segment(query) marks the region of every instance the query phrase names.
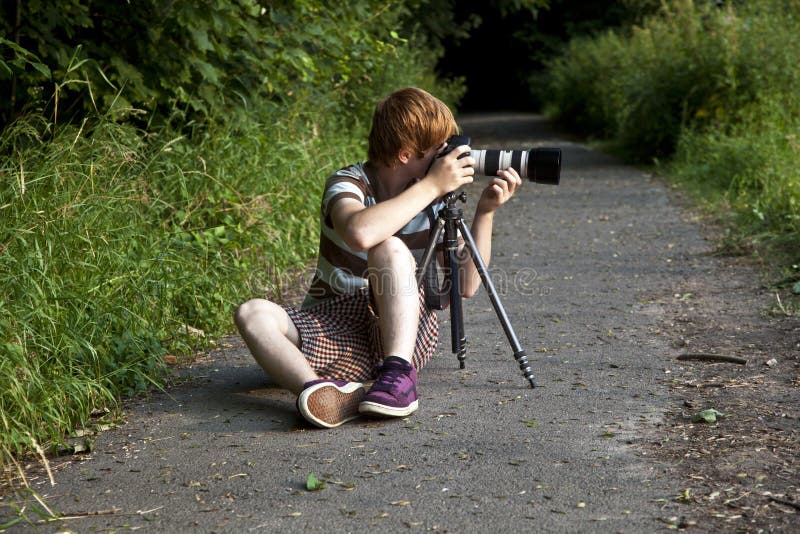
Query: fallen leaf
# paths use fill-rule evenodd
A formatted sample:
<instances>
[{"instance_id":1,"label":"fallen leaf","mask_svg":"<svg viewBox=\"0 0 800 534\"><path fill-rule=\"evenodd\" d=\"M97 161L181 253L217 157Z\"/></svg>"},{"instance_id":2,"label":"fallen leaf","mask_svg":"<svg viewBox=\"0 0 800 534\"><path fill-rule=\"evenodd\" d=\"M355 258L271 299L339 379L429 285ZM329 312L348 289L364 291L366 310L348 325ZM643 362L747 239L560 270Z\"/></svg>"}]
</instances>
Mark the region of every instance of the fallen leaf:
<instances>
[{"instance_id":1,"label":"fallen leaf","mask_svg":"<svg viewBox=\"0 0 800 534\"><path fill-rule=\"evenodd\" d=\"M391 505L396 506L409 506L412 504L411 501L405 500L400 500L398 501L394 501L390 503Z\"/></svg>"},{"instance_id":2,"label":"fallen leaf","mask_svg":"<svg viewBox=\"0 0 800 534\"><path fill-rule=\"evenodd\" d=\"M307 477L306 484L306 489L309 491L317 491L325 488L326 484L318 479L313 473L309 473Z\"/></svg>"},{"instance_id":3,"label":"fallen leaf","mask_svg":"<svg viewBox=\"0 0 800 534\"><path fill-rule=\"evenodd\" d=\"M179 333L186 335L192 336L203 337L206 335L204 331L185 324L183 324L179 329Z\"/></svg>"},{"instance_id":4,"label":"fallen leaf","mask_svg":"<svg viewBox=\"0 0 800 534\"><path fill-rule=\"evenodd\" d=\"M724 414L714 409L707 409L697 413L692 416L691 421L695 423L701 422L712 423L716 422L718 417L724 417Z\"/></svg>"},{"instance_id":5,"label":"fallen leaf","mask_svg":"<svg viewBox=\"0 0 800 534\"><path fill-rule=\"evenodd\" d=\"M91 449L90 442L84 440L83 442L79 442L74 444L72 448L72 453L76 454L80 453L89 452Z\"/></svg>"}]
</instances>

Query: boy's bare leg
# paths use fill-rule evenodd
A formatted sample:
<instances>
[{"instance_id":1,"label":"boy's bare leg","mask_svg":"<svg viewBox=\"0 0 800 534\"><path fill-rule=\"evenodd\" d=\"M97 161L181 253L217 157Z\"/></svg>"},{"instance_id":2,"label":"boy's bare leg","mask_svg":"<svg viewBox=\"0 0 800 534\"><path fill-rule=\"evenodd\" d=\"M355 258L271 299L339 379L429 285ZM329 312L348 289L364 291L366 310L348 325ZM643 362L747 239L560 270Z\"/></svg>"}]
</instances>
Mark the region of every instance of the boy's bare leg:
<instances>
[{"instance_id":1,"label":"boy's bare leg","mask_svg":"<svg viewBox=\"0 0 800 534\"><path fill-rule=\"evenodd\" d=\"M378 308L379 324L385 355L398 356L410 362L415 348L419 318L419 292L415 277L416 263L409 249L399 238L392 237L370 249L368 254L369 282Z\"/></svg>"},{"instance_id":2,"label":"boy's bare leg","mask_svg":"<svg viewBox=\"0 0 800 534\"><path fill-rule=\"evenodd\" d=\"M305 383L319 378L299 349L300 336L296 328L284 309L278 305L265 299L253 299L244 303L237 309L234 320L239 331L256 361L271 378L280 385L296 394L301 392Z\"/></svg>"},{"instance_id":3,"label":"boy's bare leg","mask_svg":"<svg viewBox=\"0 0 800 534\"><path fill-rule=\"evenodd\" d=\"M370 269L369 281L377 304L383 349L385 357L378 377L359 404L358 409L360 413L374 416L391 417L406 417L418 409L417 384L417 373L411 361L415 346L419 321L419 293L416 282L414 257L405 244L399 238L391 237L369 251L368 262Z\"/></svg>"}]
</instances>

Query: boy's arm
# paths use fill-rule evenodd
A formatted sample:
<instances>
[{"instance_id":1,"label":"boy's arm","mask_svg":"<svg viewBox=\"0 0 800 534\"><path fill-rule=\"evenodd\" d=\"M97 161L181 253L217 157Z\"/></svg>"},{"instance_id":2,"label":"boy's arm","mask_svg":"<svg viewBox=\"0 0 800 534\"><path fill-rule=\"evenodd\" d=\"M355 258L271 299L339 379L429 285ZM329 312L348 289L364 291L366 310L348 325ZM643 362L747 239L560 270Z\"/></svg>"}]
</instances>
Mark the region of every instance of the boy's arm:
<instances>
[{"instance_id":1,"label":"boy's arm","mask_svg":"<svg viewBox=\"0 0 800 534\"><path fill-rule=\"evenodd\" d=\"M335 231L353 251L367 251L392 236L437 198L465 184L472 182L474 160L470 158L457 159L460 154L468 151L469 147L465 145L455 149L445 157L436 160L430 171L424 178L396 196L368 207L353 198L341 198L330 209L331 220Z\"/></svg>"},{"instance_id":2,"label":"boy's arm","mask_svg":"<svg viewBox=\"0 0 800 534\"><path fill-rule=\"evenodd\" d=\"M358 252L369 250L397 232L430 203L436 197L433 189L422 180L395 197L366 208L361 201L350 198L344 198L336 202L330 209L333 228L349 248Z\"/></svg>"},{"instance_id":3,"label":"boy's arm","mask_svg":"<svg viewBox=\"0 0 800 534\"><path fill-rule=\"evenodd\" d=\"M471 229L478 251L487 267L489 266L491 258L493 221L495 211L512 197L522 182L518 174L513 168L503 171L498 171L498 178L494 178L483 192L477 206ZM465 252L459 255L462 295L468 298L474 295L481 284L480 276L470 255Z\"/></svg>"}]
</instances>

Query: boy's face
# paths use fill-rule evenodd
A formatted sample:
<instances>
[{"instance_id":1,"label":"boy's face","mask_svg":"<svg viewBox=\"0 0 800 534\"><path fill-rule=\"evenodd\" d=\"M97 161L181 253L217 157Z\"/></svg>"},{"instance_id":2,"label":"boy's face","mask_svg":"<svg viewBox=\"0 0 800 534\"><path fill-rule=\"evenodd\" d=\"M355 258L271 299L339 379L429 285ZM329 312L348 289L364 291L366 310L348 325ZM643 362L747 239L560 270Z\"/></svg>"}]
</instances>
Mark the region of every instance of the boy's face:
<instances>
[{"instance_id":1,"label":"boy's face","mask_svg":"<svg viewBox=\"0 0 800 534\"><path fill-rule=\"evenodd\" d=\"M409 160L407 164L409 170L412 176L420 178L424 177L433 160L445 147L447 143L443 142L431 148L420 155L418 154L413 155Z\"/></svg>"}]
</instances>

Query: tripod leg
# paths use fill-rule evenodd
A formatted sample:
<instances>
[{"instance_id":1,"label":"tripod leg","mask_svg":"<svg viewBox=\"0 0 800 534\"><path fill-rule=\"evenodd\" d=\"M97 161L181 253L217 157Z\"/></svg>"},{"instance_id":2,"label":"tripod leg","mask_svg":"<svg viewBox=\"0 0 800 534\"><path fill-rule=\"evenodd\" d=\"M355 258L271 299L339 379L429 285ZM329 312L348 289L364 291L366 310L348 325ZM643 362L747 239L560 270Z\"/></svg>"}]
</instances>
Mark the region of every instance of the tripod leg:
<instances>
[{"instance_id":1,"label":"tripod leg","mask_svg":"<svg viewBox=\"0 0 800 534\"><path fill-rule=\"evenodd\" d=\"M510 321L500 300L493 282L490 277L486 266L477 248L477 246L472 235L461 218L457 222L459 229L483 283L489 295L491 302L514 352L513 356L519 365L521 371L532 387L535 387L535 379L527 359L526 353L522 348L510 323Z\"/></svg>"},{"instance_id":2,"label":"tripod leg","mask_svg":"<svg viewBox=\"0 0 800 534\"><path fill-rule=\"evenodd\" d=\"M451 347L459 362L460 369L465 369L466 351L466 339L465 330L463 324L463 310L461 298L459 280L457 250L447 248L445 258L445 267L447 279L450 283L449 290L450 297L449 301L450 305L451 329Z\"/></svg>"},{"instance_id":3,"label":"tripod leg","mask_svg":"<svg viewBox=\"0 0 800 534\"><path fill-rule=\"evenodd\" d=\"M459 245L457 227L461 218L462 210L448 204L448 206L444 211L444 250L445 278L449 285L449 298L451 325L451 339L452 351L457 357L461 369L465 369L466 349L466 337L463 322L463 313L459 273L458 249Z\"/></svg>"},{"instance_id":4,"label":"tripod leg","mask_svg":"<svg viewBox=\"0 0 800 534\"><path fill-rule=\"evenodd\" d=\"M452 351L457 356L461 370L465 368L466 348L466 339L463 323L463 314L458 274L458 250L457 221L461 215L461 210L454 207L456 197L450 194L446 200L448 207L442 212L438 218L420 262L416 274L418 287L422 284L428 267L433 258L436 245L440 236L444 231L444 261L445 279L444 286L447 290L447 301L450 307L451 327Z\"/></svg>"},{"instance_id":5,"label":"tripod leg","mask_svg":"<svg viewBox=\"0 0 800 534\"><path fill-rule=\"evenodd\" d=\"M441 219L437 219L437 224L432 233L417 269L417 286L419 287L422 283L425 272L430 262L433 261L433 257L438 239L444 229L445 220Z\"/></svg>"}]
</instances>

